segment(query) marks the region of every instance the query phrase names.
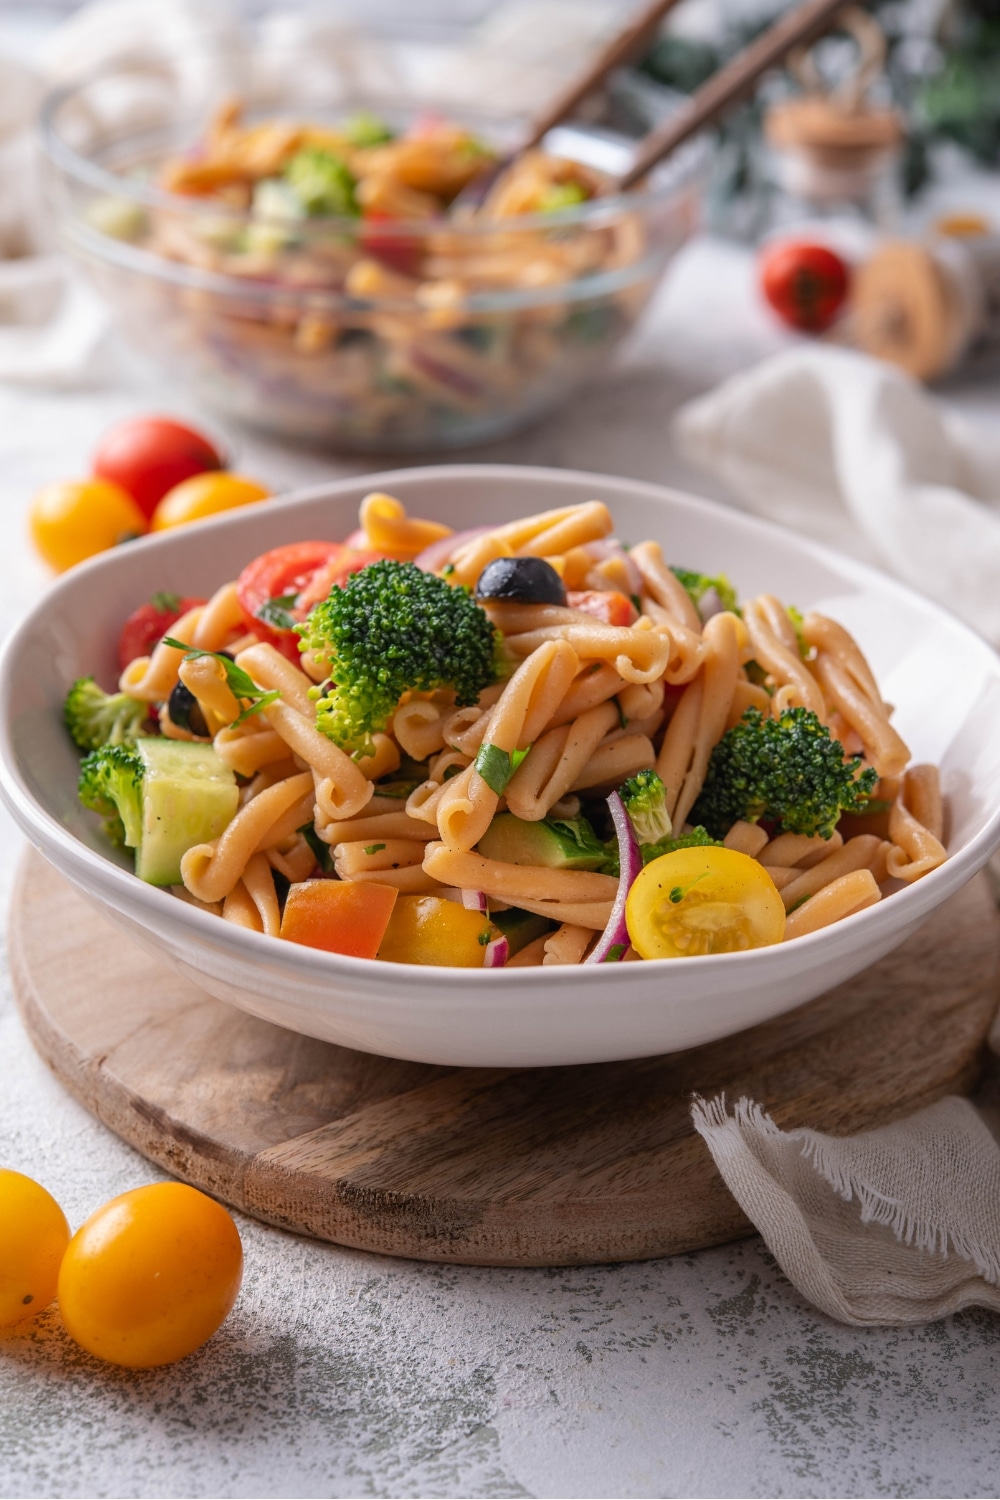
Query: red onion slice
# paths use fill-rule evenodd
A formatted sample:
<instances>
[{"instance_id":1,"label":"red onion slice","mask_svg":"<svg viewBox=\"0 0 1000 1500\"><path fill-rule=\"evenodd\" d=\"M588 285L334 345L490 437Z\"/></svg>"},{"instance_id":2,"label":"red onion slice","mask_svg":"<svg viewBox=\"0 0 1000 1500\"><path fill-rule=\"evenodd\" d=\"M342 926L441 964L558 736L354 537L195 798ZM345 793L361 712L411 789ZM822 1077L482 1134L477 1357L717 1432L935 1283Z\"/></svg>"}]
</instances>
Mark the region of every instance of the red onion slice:
<instances>
[{"instance_id":1,"label":"red onion slice","mask_svg":"<svg viewBox=\"0 0 1000 1500\"><path fill-rule=\"evenodd\" d=\"M493 940L486 946L483 967L487 969L505 967L509 954L509 944L506 936L501 936Z\"/></svg>"},{"instance_id":2,"label":"red onion slice","mask_svg":"<svg viewBox=\"0 0 1000 1500\"><path fill-rule=\"evenodd\" d=\"M465 908L482 913L486 913L488 909L486 896L483 891L470 889L461 889L461 901Z\"/></svg>"},{"instance_id":3,"label":"red onion slice","mask_svg":"<svg viewBox=\"0 0 1000 1500\"><path fill-rule=\"evenodd\" d=\"M423 571L437 573L450 559L453 553L463 544L493 529L487 526L481 526L449 535L432 543L414 558L414 564Z\"/></svg>"},{"instance_id":4,"label":"red onion slice","mask_svg":"<svg viewBox=\"0 0 1000 1500\"><path fill-rule=\"evenodd\" d=\"M642 869L641 852L630 820L626 812L619 793L615 791L607 798L618 839L620 866L619 887L606 928L592 951L584 960L586 964L621 961L630 942L625 916L626 900L632 884ZM621 948L619 952L612 955L612 950Z\"/></svg>"}]
</instances>

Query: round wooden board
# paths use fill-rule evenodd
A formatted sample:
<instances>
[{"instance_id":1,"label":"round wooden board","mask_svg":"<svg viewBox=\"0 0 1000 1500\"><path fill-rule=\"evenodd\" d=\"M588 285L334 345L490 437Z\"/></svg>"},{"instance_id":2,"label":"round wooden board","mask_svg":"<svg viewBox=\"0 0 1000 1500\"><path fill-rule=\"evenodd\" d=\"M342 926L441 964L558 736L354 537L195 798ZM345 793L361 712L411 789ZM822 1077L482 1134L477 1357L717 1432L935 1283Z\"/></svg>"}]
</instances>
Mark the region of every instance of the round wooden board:
<instances>
[{"instance_id":1,"label":"round wooden board","mask_svg":"<svg viewBox=\"0 0 1000 1500\"><path fill-rule=\"evenodd\" d=\"M753 1096L784 1126L806 1125L844 1135L902 1116L948 1093L972 1090L1000 990L1000 918L982 876L949 902L910 943L858 978L783 1018L718 1043L673 1056L602 1065L523 1071L447 1069L352 1052L271 1026L209 997L128 941L32 851L21 868L11 914L10 961L15 992L27 1032L61 1081L108 1126L157 1164L253 1216L318 1238L393 1255L470 1264L551 1265L641 1259L717 1244L751 1232L689 1122L690 1094Z\"/></svg>"}]
</instances>

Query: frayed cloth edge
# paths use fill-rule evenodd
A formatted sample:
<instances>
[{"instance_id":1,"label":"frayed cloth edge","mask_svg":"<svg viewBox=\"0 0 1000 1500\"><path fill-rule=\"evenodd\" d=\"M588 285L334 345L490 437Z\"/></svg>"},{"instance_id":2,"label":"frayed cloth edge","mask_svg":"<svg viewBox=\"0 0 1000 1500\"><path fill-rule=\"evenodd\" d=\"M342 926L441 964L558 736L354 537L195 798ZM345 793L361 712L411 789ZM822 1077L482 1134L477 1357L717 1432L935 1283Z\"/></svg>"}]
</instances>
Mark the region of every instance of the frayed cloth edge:
<instances>
[{"instance_id":1,"label":"frayed cloth edge","mask_svg":"<svg viewBox=\"0 0 1000 1500\"><path fill-rule=\"evenodd\" d=\"M947 1257L950 1250L975 1267L987 1282L1000 1286L1000 1257L963 1234L940 1224L915 1218L899 1200L888 1197L855 1175L833 1156L838 1142L804 1130L782 1131L760 1105L745 1097L740 1098L730 1115L724 1093L709 1101L695 1095L691 1107L692 1122L700 1135L715 1131L737 1137L742 1148L747 1149L742 1133L749 1129L770 1138L796 1142L801 1152L835 1194L845 1202L858 1204L861 1224L871 1223L889 1228L899 1242L923 1251Z\"/></svg>"}]
</instances>

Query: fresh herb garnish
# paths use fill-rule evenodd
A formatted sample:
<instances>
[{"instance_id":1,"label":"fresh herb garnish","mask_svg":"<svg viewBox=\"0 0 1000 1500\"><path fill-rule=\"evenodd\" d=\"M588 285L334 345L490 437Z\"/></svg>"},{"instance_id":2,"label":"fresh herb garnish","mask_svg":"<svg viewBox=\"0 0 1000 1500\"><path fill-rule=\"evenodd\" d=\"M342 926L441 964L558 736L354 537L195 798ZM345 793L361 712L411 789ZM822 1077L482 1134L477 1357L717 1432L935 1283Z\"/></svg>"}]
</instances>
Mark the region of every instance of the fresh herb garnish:
<instances>
[{"instance_id":1,"label":"fresh herb garnish","mask_svg":"<svg viewBox=\"0 0 1000 1500\"><path fill-rule=\"evenodd\" d=\"M297 622L291 612L298 604L298 594L290 593L266 600L256 612L256 618L278 629L292 630Z\"/></svg>"},{"instance_id":2,"label":"fresh herb garnish","mask_svg":"<svg viewBox=\"0 0 1000 1500\"><path fill-rule=\"evenodd\" d=\"M474 764L477 772L486 783L498 796L502 796L514 774L530 750L530 746L522 750L505 751L490 743L484 743L480 748Z\"/></svg>"},{"instance_id":3,"label":"fresh herb garnish","mask_svg":"<svg viewBox=\"0 0 1000 1500\"><path fill-rule=\"evenodd\" d=\"M163 641L172 648L181 650L185 653L184 660L192 660L210 656L222 664L228 686L235 697L242 701L249 700L249 705L233 722L238 725L280 697L280 690L264 691L257 687L247 672L241 668L226 654L198 649L168 636Z\"/></svg>"}]
</instances>

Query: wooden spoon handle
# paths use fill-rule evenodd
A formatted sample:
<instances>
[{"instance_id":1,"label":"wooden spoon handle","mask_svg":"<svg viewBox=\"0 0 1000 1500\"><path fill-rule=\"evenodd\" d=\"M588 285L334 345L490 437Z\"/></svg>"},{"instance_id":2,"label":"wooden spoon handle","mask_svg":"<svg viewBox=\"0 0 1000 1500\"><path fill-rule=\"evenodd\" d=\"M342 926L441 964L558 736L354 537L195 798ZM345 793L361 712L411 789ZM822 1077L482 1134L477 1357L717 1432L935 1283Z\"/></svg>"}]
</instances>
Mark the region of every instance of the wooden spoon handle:
<instances>
[{"instance_id":1,"label":"wooden spoon handle","mask_svg":"<svg viewBox=\"0 0 1000 1500\"><path fill-rule=\"evenodd\" d=\"M591 60L583 71L569 81L563 89L533 122L529 134L517 149L526 150L536 146L548 131L568 116L575 107L615 69L646 49L665 15L677 4L679 0L648 0L632 21L611 39L597 57Z\"/></svg>"},{"instance_id":2,"label":"wooden spoon handle","mask_svg":"<svg viewBox=\"0 0 1000 1500\"><path fill-rule=\"evenodd\" d=\"M718 119L751 88L767 70L779 62L795 47L814 40L826 30L847 0L806 0L783 15L740 53L708 79L679 111L646 136L640 144L631 166L607 191L620 191L630 188L655 165L696 133Z\"/></svg>"}]
</instances>

